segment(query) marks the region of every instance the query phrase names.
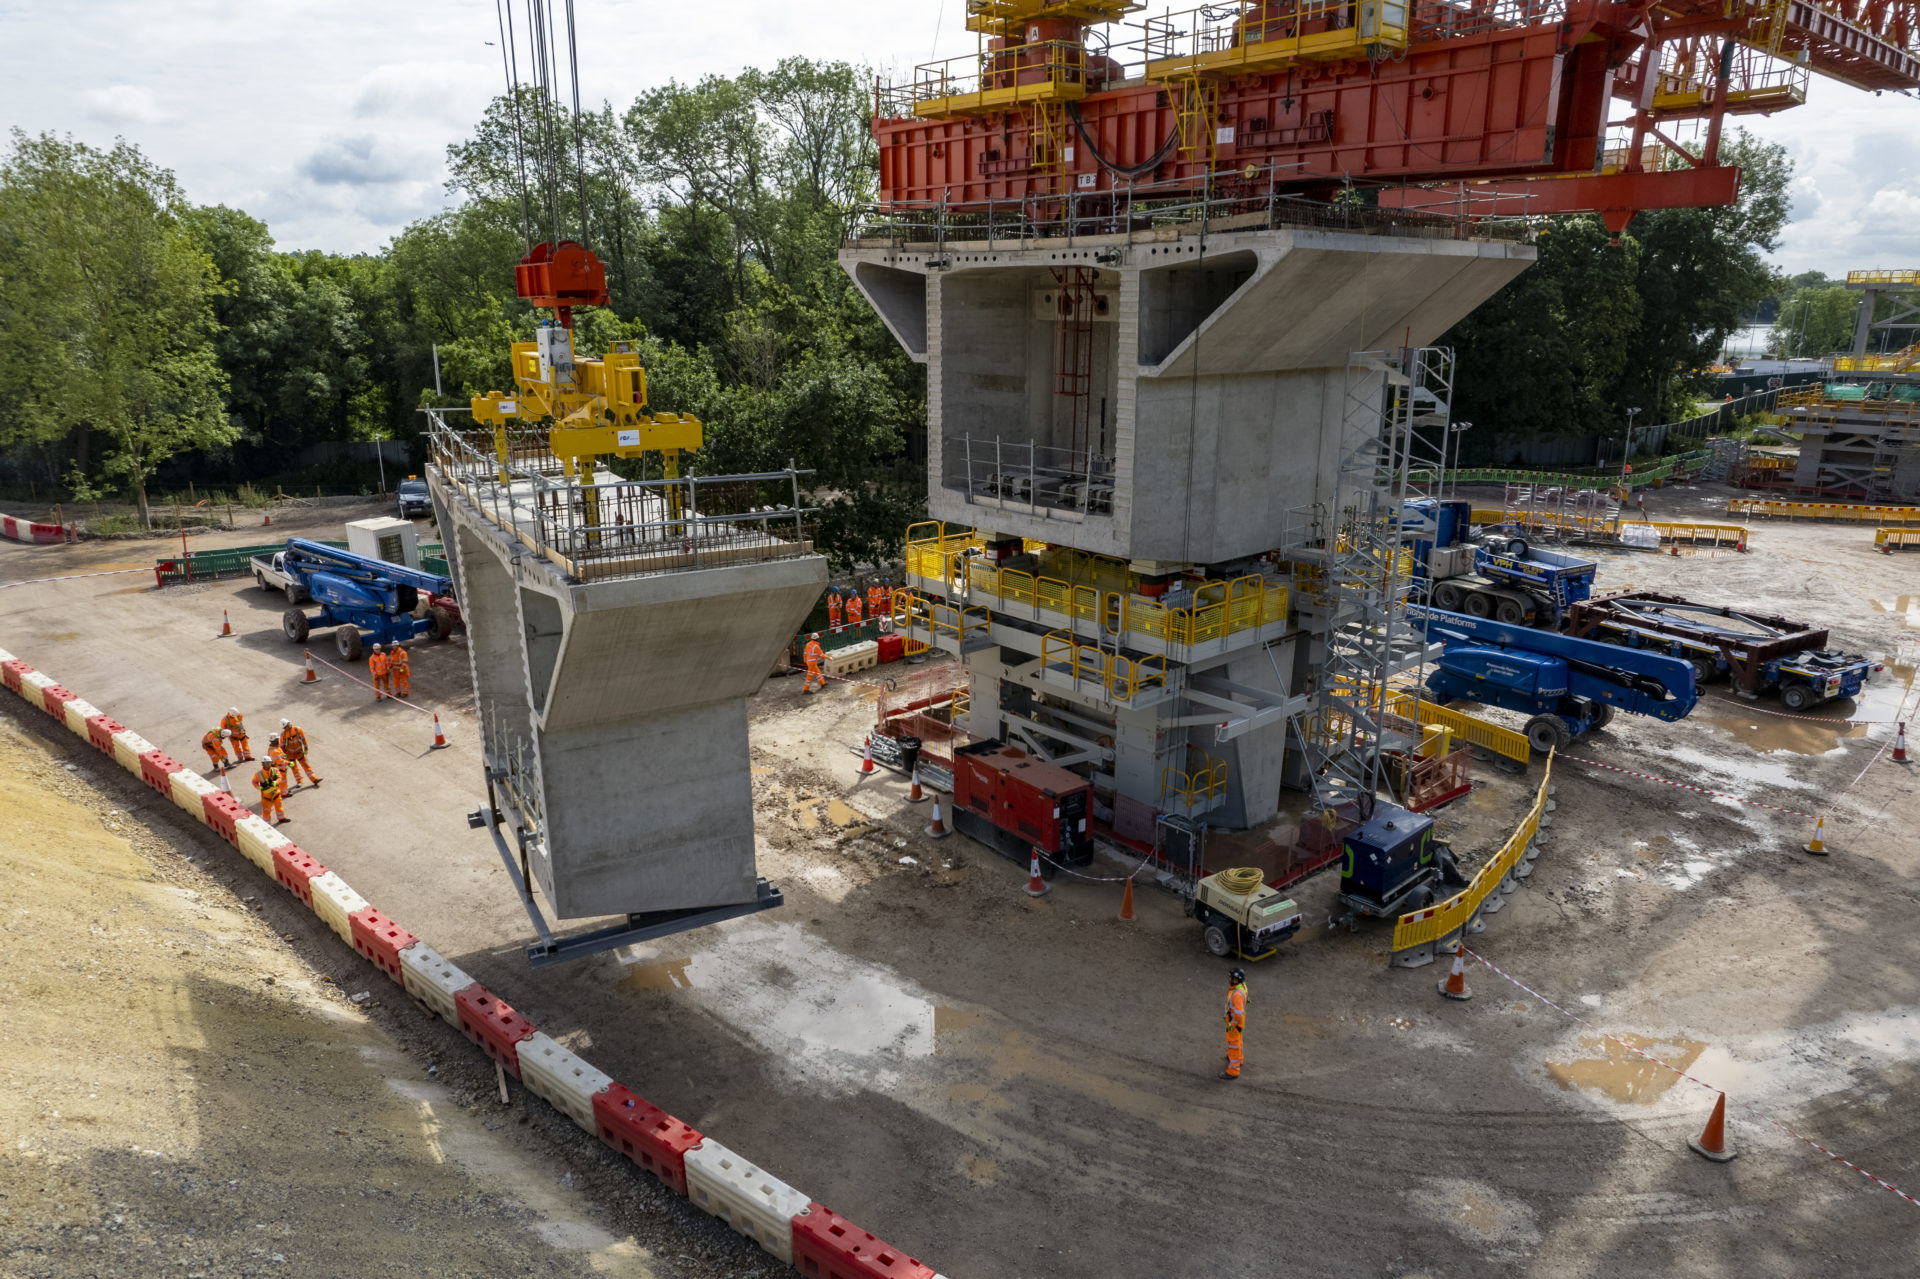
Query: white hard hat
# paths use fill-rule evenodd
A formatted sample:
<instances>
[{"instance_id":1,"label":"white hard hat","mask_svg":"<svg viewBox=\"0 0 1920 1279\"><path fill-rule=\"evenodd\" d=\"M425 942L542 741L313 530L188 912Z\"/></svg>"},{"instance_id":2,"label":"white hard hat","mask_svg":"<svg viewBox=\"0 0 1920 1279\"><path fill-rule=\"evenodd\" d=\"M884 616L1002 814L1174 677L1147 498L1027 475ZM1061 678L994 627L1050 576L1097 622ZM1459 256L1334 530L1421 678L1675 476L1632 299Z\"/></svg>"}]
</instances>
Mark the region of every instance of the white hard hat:
<instances>
[{"instance_id":1,"label":"white hard hat","mask_svg":"<svg viewBox=\"0 0 1920 1279\"><path fill-rule=\"evenodd\" d=\"M819 634L816 632L811 634L809 638L817 641L819 638Z\"/></svg>"},{"instance_id":2,"label":"white hard hat","mask_svg":"<svg viewBox=\"0 0 1920 1279\"><path fill-rule=\"evenodd\" d=\"M230 739L232 734L230 730L223 728L219 730L221 739Z\"/></svg>"},{"instance_id":3,"label":"white hard hat","mask_svg":"<svg viewBox=\"0 0 1920 1279\"><path fill-rule=\"evenodd\" d=\"M228 714L239 715L240 713L237 706L230 706Z\"/></svg>"},{"instance_id":4,"label":"white hard hat","mask_svg":"<svg viewBox=\"0 0 1920 1279\"><path fill-rule=\"evenodd\" d=\"M376 651L382 650L383 646L381 642L375 642L371 647Z\"/></svg>"},{"instance_id":5,"label":"white hard hat","mask_svg":"<svg viewBox=\"0 0 1920 1279\"><path fill-rule=\"evenodd\" d=\"M290 719L283 718L280 722L283 729L284 729L290 726Z\"/></svg>"}]
</instances>

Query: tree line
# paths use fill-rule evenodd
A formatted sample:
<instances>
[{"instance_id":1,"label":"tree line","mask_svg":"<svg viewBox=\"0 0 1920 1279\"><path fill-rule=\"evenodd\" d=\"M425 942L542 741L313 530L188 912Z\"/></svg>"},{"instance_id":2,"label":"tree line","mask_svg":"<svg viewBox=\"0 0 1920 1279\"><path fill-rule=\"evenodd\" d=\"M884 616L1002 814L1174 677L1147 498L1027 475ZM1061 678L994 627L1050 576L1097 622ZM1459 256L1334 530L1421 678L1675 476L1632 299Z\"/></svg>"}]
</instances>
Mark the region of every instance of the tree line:
<instances>
[{"instance_id":1,"label":"tree line","mask_svg":"<svg viewBox=\"0 0 1920 1279\"><path fill-rule=\"evenodd\" d=\"M423 407L510 387L509 344L530 338L539 315L514 295L513 267L532 242L582 235L607 265L609 305L576 312L576 346L592 356L623 340L645 355L655 409L695 414L706 424L706 444L691 464L704 474L810 467L821 543L841 565L884 559L924 507L925 382L834 261L857 205L873 198L877 172L865 68L791 57L772 68L649 89L623 110L544 114L531 92L494 99L470 135L447 148L450 208L410 224L374 255L277 250L267 225L238 209L193 204L171 176L125 140L104 151L59 136L14 134L0 167L0 494L58 500L124 495L144 512L152 489L365 483L350 462L300 468L293 461L311 444L399 439L422 461ZM1736 135L1725 156L1745 169L1739 204L1723 209L1643 212L1616 245L1596 217L1542 219L1538 263L1441 339L1459 352L1455 414L1480 426L1465 439L1466 460L1494 459L1505 442L1614 429L1638 406L1641 424L1687 416L1724 338L1783 284L1764 261L1786 220L1789 167L1780 149Z\"/></svg>"}]
</instances>

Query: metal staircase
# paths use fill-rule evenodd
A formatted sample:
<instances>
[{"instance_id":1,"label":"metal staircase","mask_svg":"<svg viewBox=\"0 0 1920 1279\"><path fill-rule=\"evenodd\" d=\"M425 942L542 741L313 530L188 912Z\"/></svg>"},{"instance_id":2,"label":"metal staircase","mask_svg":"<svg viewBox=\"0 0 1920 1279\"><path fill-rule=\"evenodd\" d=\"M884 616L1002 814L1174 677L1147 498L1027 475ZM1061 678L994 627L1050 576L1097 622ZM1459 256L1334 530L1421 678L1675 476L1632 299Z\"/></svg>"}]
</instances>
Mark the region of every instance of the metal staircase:
<instances>
[{"instance_id":1,"label":"metal staircase","mask_svg":"<svg viewBox=\"0 0 1920 1279\"><path fill-rule=\"evenodd\" d=\"M1406 606L1414 584L1411 541L1403 514L1407 502L1431 496L1443 473L1441 456L1450 422L1454 357L1448 348L1418 348L1395 355L1378 351L1358 352L1349 357L1338 467L1330 500L1296 512L1302 535L1285 552L1310 570L1302 575L1306 597L1302 609L1322 643L1322 658L1309 709L1291 718L1293 747L1305 752L1316 802L1325 809L1378 794L1384 779L1380 749L1387 731L1381 711L1383 691L1390 678L1423 666L1428 648L1407 622Z\"/></svg>"}]
</instances>

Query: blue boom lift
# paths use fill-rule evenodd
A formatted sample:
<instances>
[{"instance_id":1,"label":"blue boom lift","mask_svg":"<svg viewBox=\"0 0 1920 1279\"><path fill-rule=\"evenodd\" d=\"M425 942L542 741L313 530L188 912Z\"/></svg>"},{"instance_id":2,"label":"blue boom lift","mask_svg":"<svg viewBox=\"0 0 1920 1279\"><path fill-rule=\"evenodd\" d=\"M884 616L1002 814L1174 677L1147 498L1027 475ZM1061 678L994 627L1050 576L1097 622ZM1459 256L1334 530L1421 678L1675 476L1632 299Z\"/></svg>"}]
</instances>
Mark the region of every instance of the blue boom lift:
<instances>
[{"instance_id":1,"label":"blue boom lift","mask_svg":"<svg viewBox=\"0 0 1920 1279\"><path fill-rule=\"evenodd\" d=\"M1564 748L1572 739L1608 723L1617 710L1673 722L1685 718L1699 701L1692 664L1662 653L1633 649L1431 608L1411 606L1408 619L1444 648L1426 683L1436 700L1467 699L1531 715L1524 730L1535 751Z\"/></svg>"},{"instance_id":2,"label":"blue boom lift","mask_svg":"<svg viewBox=\"0 0 1920 1279\"><path fill-rule=\"evenodd\" d=\"M1407 503L1404 515L1406 534L1413 548L1415 578L1424 580L1427 600L1436 608L1515 625L1557 628L1572 605L1589 598L1598 569L1595 561L1530 546L1523 537L1495 535L1474 546L1470 541L1471 504L1463 500L1420 499Z\"/></svg>"},{"instance_id":3,"label":"blue boom lift","mask_svg":"<svg viewBox=\"0 0 1920 1279\"><path fill-rule=\"evenodd\" d=\"M348 661L359 659L364 641L392 644L427 635L443 640L452 632L452 616L443 608L428 603L432 597L451 594L452 584L449 578L298 538L288 540L282 559L283 570L321 610L312 616L299 608L288 608L283 615L283 631L292 642L305 643L312 628L334 626L337 652Z\"/></svg>"}]
</instances>

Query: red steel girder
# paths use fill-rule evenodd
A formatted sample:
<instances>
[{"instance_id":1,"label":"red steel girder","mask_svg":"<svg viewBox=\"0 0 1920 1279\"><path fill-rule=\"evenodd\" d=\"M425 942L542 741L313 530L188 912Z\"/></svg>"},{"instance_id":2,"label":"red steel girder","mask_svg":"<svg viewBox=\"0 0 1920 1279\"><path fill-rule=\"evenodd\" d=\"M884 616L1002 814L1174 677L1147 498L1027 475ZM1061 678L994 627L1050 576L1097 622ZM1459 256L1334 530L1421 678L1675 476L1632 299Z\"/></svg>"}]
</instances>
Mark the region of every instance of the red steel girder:
<instances>
[{"instance_id":1,"label":"red steel girder","mask_svg":"<svg viewBox=\"0 0 1920 1279\"><path fill-rule=\"evenodd\" d=\"M1636 212L1647 209L1713 207L1731 204L1737 196L1740 170L1732 166L1702 166L1659 171L1570 176L1547 180L1475 183L1433 188L1385 188L1379 194L1381 207L1457 213L1472 217L1527 216L1597 211L1615 235L1624 230Z\"/></svg>"}]
</instances>

